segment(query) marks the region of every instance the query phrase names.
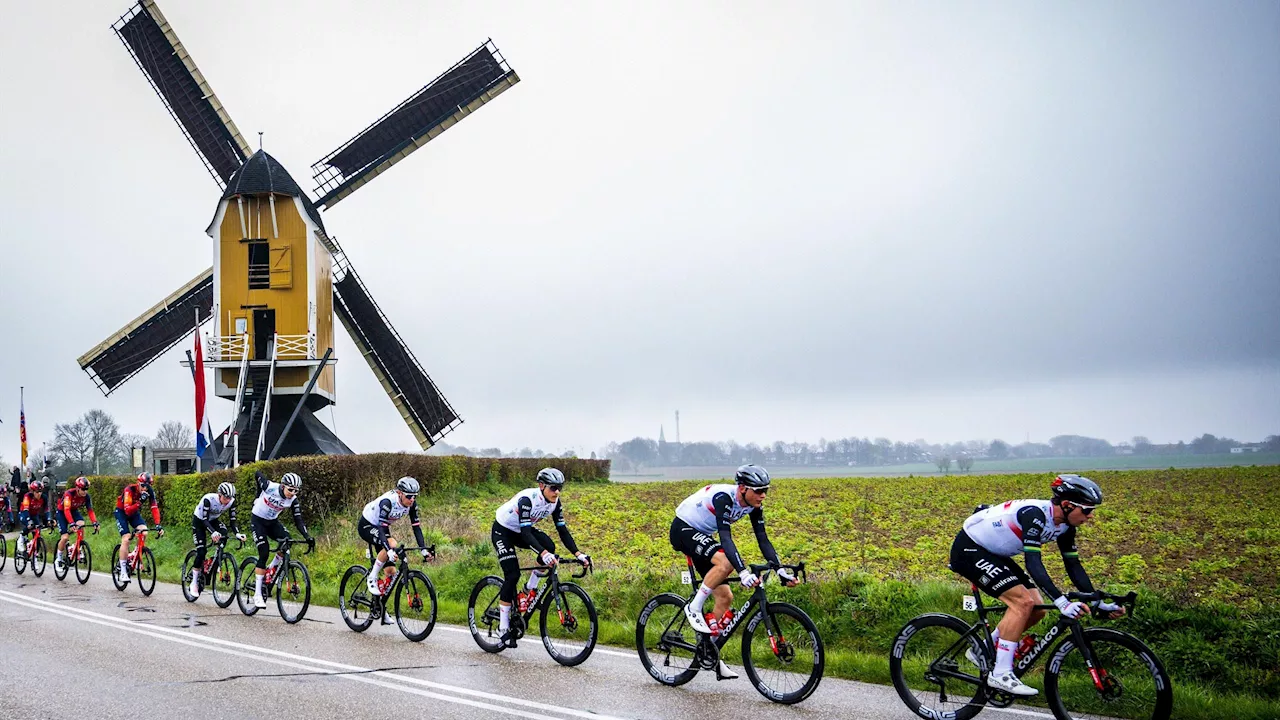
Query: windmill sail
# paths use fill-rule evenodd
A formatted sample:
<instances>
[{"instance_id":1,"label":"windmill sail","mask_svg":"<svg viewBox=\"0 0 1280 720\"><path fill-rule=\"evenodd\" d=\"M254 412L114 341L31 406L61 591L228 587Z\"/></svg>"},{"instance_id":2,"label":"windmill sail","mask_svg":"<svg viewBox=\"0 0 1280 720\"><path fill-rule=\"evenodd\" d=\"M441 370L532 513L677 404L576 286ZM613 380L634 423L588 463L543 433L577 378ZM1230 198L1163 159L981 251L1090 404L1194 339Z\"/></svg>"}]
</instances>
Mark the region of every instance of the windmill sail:
<instances>
[{"instance_id":1,"label":"windmill sail","mask_svg":"<svg viewBox=\"0 0 1280 720\"><path fill-rule=\"evenodd\" d=\"M423 449L427 449L462 422L453 409L373 300L366 287L334 240L338 252L335 257L334 309L361 353Z\"/></svg>"},{"instance_id":2,"label":"windmill sail","mask_svg":"<svg viewBox=\"0 0 1280 720\"><path fill-rule=\"evenodd\" d=\"M317 203L326 210L518 82L520 78L509 66L492 41L488 41L451 68L397 106L369 127L312 166L318 198Z\"/></svg>"},{"instance_id":3,"label":"windmill sail","mask_svg":"<svg viewBox=\"0 0 1280 720\"><path fill-rule=\"evenodd\" d=\"M211 316L213 301L213 268L205 271L78 359L81 369L85 370L103 393L107 395L191 333L199 310L199 322L203 323Z\"/></svg>"},{"instance_id":4,"label":"windmill sail","mask_svg":"<svg viewBox=\"0 0 1280 720\"><path fill-rule=\"evenodd\" d=\"M251 153L248 146L223 106L153 0L142 0L112 26L216 182L222 187Z\"/></svg>"}]
</instances>

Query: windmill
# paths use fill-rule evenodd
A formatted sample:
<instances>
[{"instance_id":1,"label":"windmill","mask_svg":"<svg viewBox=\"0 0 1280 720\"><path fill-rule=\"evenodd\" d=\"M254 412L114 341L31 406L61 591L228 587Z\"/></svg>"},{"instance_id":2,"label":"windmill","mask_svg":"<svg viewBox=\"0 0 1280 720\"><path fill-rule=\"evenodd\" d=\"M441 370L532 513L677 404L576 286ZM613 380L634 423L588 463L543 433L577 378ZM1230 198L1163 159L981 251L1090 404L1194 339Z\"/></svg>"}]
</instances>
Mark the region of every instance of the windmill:
<instances>
[{"instance_id":1,"label":"windmill","mask_svg":"<svg viewBox=\"0 0 1280 720\"><path fill-rule=\"evenodd\" d=\"M205 365L214 368L213 393L236 403L230 443L215 445L221 465L285 455L350 453L350 449L313 415L336 401L333 350L333 320L335 313L424 451L462 422L383 313L335 238L327 234L319 209L331 207L520 81L491 40L484 44L312 166L316 198L311 200L277 160L260 149L254 153L153 0L141 0L112 26L222 192L207 232L212 242L214 264L78 359L78 363L106 396L201 326L212 322L204 343Z\"/></svg>"}]
</instances>

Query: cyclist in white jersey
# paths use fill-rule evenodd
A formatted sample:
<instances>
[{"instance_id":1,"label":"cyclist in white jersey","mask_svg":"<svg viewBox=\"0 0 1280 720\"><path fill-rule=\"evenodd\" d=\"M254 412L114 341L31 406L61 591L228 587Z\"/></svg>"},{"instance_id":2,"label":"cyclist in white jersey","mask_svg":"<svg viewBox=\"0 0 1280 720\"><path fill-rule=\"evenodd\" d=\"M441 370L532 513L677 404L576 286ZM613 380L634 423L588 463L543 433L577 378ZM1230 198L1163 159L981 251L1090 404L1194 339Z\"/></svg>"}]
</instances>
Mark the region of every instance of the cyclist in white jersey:
<instances>
[{"instance_id":1,"label":"cyclist in white jersey","mask_svg":"<svg viewBox=\"0 0 1280 720\"><path fill-rule=\"evenodd\" d=\"M365 505L358 521L358 536L378 551L371 570L367 577L367 588L372 595L380 595L377 579L384 569L388 579L395 574L396 549L400 544L390 534L390 525L401 517L408 516L418 546L424 546L425 542L420 525L416 499L420 491L420 484L414 477L402 477L397 482L395 490L386 492ZM430 551L424 548L419 551L424 560L433 559ZM381 624L391 624L391 620L384 615Z\"/></svg>"},{"instance_id":2,"label":"cyclist in white jersey","mask_svg":"<svg viewBox=\"0 0 1280 720\"><path fill-rule=\"evenodd\" d=\"M1052 540L1057 540L1067 573L1075 587L1082 592L1093 592L1094 588L1079 559L1076 544L1076 529L1090 521L1095 508L1102 503L1102 491L1091 479L1064 473L1051 483L1052 500L1014 500L995 506L980 508L966 519L951 548L950 567L989 595L1000 599L1008 608L991 637L996 651L996 667L988 676L988 686L1019 696L1036 695L1037 691L1021 682L1012 669L1018 644L1026 630L1041 620L1046 612L1032 609L1042 602L1042 589L1063 614L1074 619L1091 612L1088 605L1068 600L1056 587L1045 569L1041 556L1041 546ZM1123 607L1103 601L1096 606L1099 610L1112 616L1124 613ZM1012 558L1019 553L1024 553L1030 578ZM966 656L976 665L981 664L970 649Z\"/></svg>"},{"instance_id":3,"label":"cyclist in white jersey","mask_svg":"<svg viewBox=\"0 0 1280 720\"><path fill-rule=\"evenodd\" d=\"M544 468L537 475L538 487L520 491L497 510L491 532L491 541L497 553L504 577L499 599L501 640L507 648L516 648L517 641L510 631L510 614L513 601L517 600L516 590L519 580L519 563L516 554L516 548L532 549L538 554L538 564L548 567L557 565L556 546L547 534L533 527L534 523L550 516L564 545L586 566L591 566L591 558L579 549L564 521L560 493L566 480L562 472L555 468ZM534 570L519 598L522 604L535 594L545 573Z\"/></svg>"},{"instance_id":4,"label":"cyclist in white jersey","mask_svg":"<svg viewBox=\"0 0 1280 720\"><path fill-rule=\"evenodd\" d=\"M690 495L678 506L669 531L669 541L674 549L690 557L697 572L704 577L695 597L683 608L686 618L695 631L708 634L717 632L710 622L726 619L732 605L732 592L727 583L729 575L736 569L741 585L753 589L761 580L745 566L733 540L730 525L748 515L761 553L770 563L779 563L778 556L767 536L762 505L771 483L769 473L763 468L749 464L739 467L735 475L736 484L710 484ZM732 679L739 676L721 661L717 679ZM795 585L796 579L791 571L781 569L777 575L788 586ZM703 612L706 599L714 595L714 612L706 617Z\"/></svg>"},{"instance_id":5,"label":"cyclist in white jersey","mask_svg":"<svg viewBox=\"0 0 1280 720\"><path fill-rule=\"evenodd\" d=\"M297 501L302 480L298 474L290 472L283 474L279 483L272 483L261 470L255 474L259 493L251 510L251 522L258 553L257 563L255 568L256 584L253 602L256 608L266 608L266 602L262 595L262 587L266 571L270 540L283 540L291 537L278 518L283 509L292 508L293 522L313 550L315 541L310 535L303 520L300 506ZM271 567L275 567L284 560L278 552L271 561Z\"/></svg>"},{"instance_id":6,"label":"cyclist in white jersey","mask_svg":"<svg viewBox=\"0 0 1280 720\"><path fill-rule=\"evenodd\" d=\"M242 543L246 538L239 530L234 505L236 489L232 482L224 482L219 484L216 492L205 494L197 504L193 512L192 531L195 553L192 577L189 589L191 597L199 597L201 582L201 574L207 554L206 539L211 539L215 545L229 532L226 526L220 519L224 513L228 515L231 530Z\"/></svg>"}]
</instances>

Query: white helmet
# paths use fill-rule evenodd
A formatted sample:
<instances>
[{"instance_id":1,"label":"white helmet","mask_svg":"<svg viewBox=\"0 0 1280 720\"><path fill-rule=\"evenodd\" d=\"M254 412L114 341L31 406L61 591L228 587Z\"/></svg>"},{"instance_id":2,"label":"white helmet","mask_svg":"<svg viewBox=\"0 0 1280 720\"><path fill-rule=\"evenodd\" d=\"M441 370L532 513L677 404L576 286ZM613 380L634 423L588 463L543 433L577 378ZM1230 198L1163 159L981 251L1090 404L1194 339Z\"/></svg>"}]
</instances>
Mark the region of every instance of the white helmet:
<instances>
[{"instance_id":1,"label":"white helmet","mask_svg":"<svg viewBox=\"0 0 1280 720\"><path fill-rule=\"evenodd\" d=\"M303 482L301 478L297 473L289 472L283 475L280 481L280 484L298 490Z\"/></svg>"},{"instance_id":2,"label":"white helmet","mask_svg":"<svg viewBox=\"0 0 1280 720\"><path fill-rule=\"evenodd\" d=\"M221 482L217 489L217 493L228 498L234 499L236 494L236 489L235 485L229 482Z\"/></svg>"}]
</instances>

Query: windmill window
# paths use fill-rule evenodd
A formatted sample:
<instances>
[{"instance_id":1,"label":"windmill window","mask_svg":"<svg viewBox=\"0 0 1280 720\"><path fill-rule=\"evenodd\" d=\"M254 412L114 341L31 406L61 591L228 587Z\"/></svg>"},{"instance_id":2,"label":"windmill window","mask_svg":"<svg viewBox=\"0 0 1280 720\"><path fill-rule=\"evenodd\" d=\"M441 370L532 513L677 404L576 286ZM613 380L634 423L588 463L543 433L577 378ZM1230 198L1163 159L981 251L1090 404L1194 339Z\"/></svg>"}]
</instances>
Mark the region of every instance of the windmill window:
<instances>
[{"instance_id":1,"label":"windmill window","mask_svg":"<svg viewBox=\"0 0 1280 720\"><path fill-rule=\"evenodd\" d=\"M255 240L247 243L248 251L248 289L269 289L271 285L270 250L268 241L261 241Z\"/></svg>"}]
</instances>

